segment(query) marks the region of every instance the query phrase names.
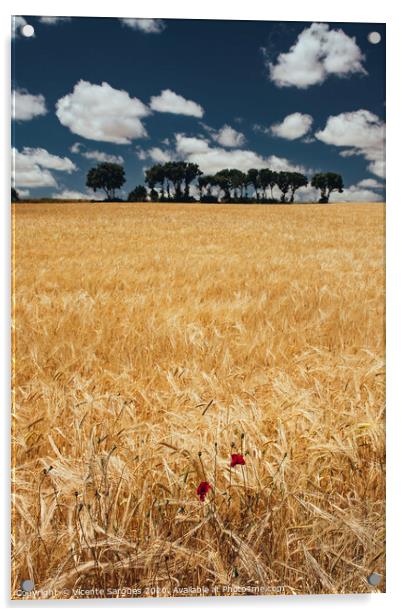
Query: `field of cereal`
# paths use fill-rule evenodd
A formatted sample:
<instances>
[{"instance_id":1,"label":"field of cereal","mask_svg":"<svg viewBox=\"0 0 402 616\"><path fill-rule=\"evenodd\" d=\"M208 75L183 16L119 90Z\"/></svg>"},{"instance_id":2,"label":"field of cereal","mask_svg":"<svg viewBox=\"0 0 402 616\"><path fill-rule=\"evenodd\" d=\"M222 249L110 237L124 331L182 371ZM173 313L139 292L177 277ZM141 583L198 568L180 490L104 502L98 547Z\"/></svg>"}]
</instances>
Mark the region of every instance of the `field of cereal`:
<instances>
[{"instance_id":1,"label":"field of cereal","mask_svg":"<svg viewBox=\"0 0 402 616\"><path fill-rule=\"evenodd\" d=\"M24 579L32 579L39 593L66 597L88 590L136 587L145 595L197 594L203 585L205 594L370 592L366 577L374 570L384 575L385 457L384 428L385 396L384 357L384 204L279 205L133 204L21 204L14 205L13 408L13 596ZM212 486L203 503L195 491L202 480ZM232 453L243 455L245 465L230 466Z\"/></svg>"}]
</instances>

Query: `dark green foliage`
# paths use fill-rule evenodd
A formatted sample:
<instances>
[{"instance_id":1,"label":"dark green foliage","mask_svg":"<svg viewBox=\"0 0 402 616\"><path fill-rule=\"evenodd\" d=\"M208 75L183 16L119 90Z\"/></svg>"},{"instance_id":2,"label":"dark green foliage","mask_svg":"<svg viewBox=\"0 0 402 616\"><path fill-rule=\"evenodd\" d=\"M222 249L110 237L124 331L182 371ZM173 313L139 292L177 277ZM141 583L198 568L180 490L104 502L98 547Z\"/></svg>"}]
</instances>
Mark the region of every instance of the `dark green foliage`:
<instances>
[{"instance_id":1,"label":"dark green foliage","mask_svg":"<svg viewBox=\"0 0 402 616\"><path fill-rule=\"evenodd\" d=\"M132 202L143 202L147 200L147 191L145 186L141 185L137 185L129 194L127 198L127 201Z\"/></svg>"},{"instance_id":2,"label":"dark green foliage","mask_svg":"<svg viewBox=\"0 0 402 616\"><path fill-rule=\"evenodd\" d=\"M294 203L296 191L300 188L308 185L308 179L303 173L286 171L277 172L267 168L258 169L252 168L245 173L237 169L222 169L214 175L208 174L204 175L196 164L182 161L172 161L164 164L156 164L145 172L145 180L152 193L151 199L155 201L180 201L184 202L195 201L190 195L190 186L195 184L198 189L200 202L211 203L220 201L230 203L277 203L274 192L276 186L281 192L280 203ZM311 185L323 191L321 202L327 202L330 193L335 190L342 192L343 184L341 176L335 173L316 174L313 179ZM255 196L250 196L251 191Z\"/></svg>"},{"instance_id":3,"label":"dark green foliage","mask_svg":"<svg viewBox=\"0 0 402 616\"><path fill-rule=\"evenodd\" d=\"M215 186L217 186L219 190L218 197L220 197L222 191L223 193L223 199L225 202L229 202L231 197L230 191L232 184L231 171L228 169L223 169L215 174L213 182Z\"/></svg>"},{"instance_id":4,"label":"dark green foliage","mask_svg":"<svg viewBox=\"0 0 402 616\"><path fill-rule=\"evenodd\" d=\"M282 203L286 202L286 196L290 188L291 179L290 174L289 172L282 171L278 173L277 180L277 185L282 194L281 195L281 201Z\"/></svg>"},{"instance_id":5,"label":"dark green foliage","mask_svg":"<svg viewBox=\"0 0 402 616\"><path fill-rule=\"evenodd\" d=\"M261 185L260 183L259 170L253 168L248 170L246 178L247 184L248 184L252 186L255 192L255 196L257 200L259 197L259 193L258 191Z\"/></svg>"},{"instance_id":6,"label":"dark green foliage","mask_svg":"<svg viewBox=\"0 0 402 616\"><path fill-rule=\"evenodd\" d=\"M105 192L107 200L115 200L115 191L121 188L125 181L125 174L124 169L121 165L114 163L109 163L105 162L99 164L95 167L90 169L87 174L86 185L95 191L102 190Z\"/></svg>"},{"instance_id":7,"label":"dark green foliage","mask_svg":"<svg viewBox=\"0 0 402 616\"><path fill-rule=\"evenodd\" d=\"M307 177L303 174L296 172L289 173L291 195L290 196L289 202L294 203L294 196L297 189L299 188L308 186L308 181Z\"/></svg>"},{"instance_id":8,"label":"dark green foliage","mask_svg":"<svg viewBox=\"0 0 402 616\"><path fill-rule=\"evenodd\" d=\"M333 191L337 191L342 194L344 188L342 176L338 174L331 172L327 172L325 173L318 173L314 175L311 181L311 186L317 189L321 192L319 203L328 203L330 196Z\"/></svg>"},{"instance_id":9,"label":"dark green foliage","mask_svg":"<svg viewBox=\"0 0 402 616\"><path fill-rule=\"evenodd\" d=\"M12 203L19 201L19 196L17 191L13 186L11 189L11 202L14 202Z\"/></svg>"}]
</instances>

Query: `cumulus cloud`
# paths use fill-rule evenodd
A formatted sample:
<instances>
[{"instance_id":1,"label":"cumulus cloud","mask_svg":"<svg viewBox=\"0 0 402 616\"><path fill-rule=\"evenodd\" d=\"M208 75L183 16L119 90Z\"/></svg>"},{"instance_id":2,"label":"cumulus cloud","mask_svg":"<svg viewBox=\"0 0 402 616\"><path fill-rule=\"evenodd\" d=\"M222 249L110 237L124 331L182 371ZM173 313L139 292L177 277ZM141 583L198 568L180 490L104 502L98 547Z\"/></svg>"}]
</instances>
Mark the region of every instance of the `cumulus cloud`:
<instances>
[{"instance_id":1,"label":"cumulus cloud","mask_svg":"<svg viewBox=\"0 0 402 616\"><path fill-rule=\"evenodd\" d=\"M18 195L20 199L26 198L29 197L30 193L30 190L28 189L23 189L19 188L18 191Z\"/></svg>"},{"instance_id":2,"label":"cumulus cloud","mask_svg":"<svg viewBox=\"0 0 402 616\"><path fill-rule=\"evenodd\" d=\"M324 129L315 133L315 137L325 143L339 147L348 147L340 152L341 156L345 157L357 155L361 155L370 162L367 169L381 178L385 178L385 123L376 115L366 109L361 109L356 111L343 113L336 116L330 116L327 121Z\"/></svg>"},{"instance_id":3,"label":"cumulus cloud","mask_svg":"<svg viewBox=\"0 0 402 616\"><path fill-rule=\"evenodd\" d=\"M44 24L49 25L54 25L58 24L62 22L66 22L71 21L71 17L67 17L49 16L44 16L39 18L39 21Z\"/></svg>"},{"instance_id":4,"label":"cumulus cloud","mask_svg":"<svg viewBox=\"0 0 402 616\"><path fill-rule=\"evenodd\" d=\"M80 151L83 146L84 145L79 142L76 142L69 148L72 153L76 154L80 153Z\"/></svg>"},{"instance_id":5,"label":"cumulus cloud","mask_svg":"<svg viewBox=\"0 0 402 616\"><path fill-rule=\"evenodd\" d=\"M206 125L204 123L203 126L210 134L213 139L218 143L224 147L241 147L246 141L245 135L241 132L236 130L232 127L230 125L226 124L217 131Z\"/></svg>"},{"instance_id":6,"label":"cumulus cloud","mask_svg":"<svg viewBox=\"0 0 402 616\"><path fill-rule=\"evenodd\" d=\"M203 172L207 174L213 174L224 168L236 168L243 171L246 171L251 168L259 168L268 167L277 171L282 170L306 172L305 168L299 165L295 165L285 158L281 158L274 155L265 158L250 150L240 149L235 149L225 150L224 148L211 146L207 140L192 137L188 137L182 134L176 134L176 152L179 157L184 156L189 162L193 162L199 165Z\"/></svg>"},{"instance_id":7,"label":"cumulus cloud","mask_svg":"<svg viewBox=\"0 0 402 616\"><path fill-rule=\"evenodd\" d=\"M370 189L364 188L358 185L352 185L344 190L342 194L334 193L333 198L334 201L345 202L376 202L383 201L383 195L376 192Z\"/></svg>"},{"instance_id":8,"label":"cumulus cloud","mask_svg":"<svg viewBox=\"0 0 402 616\"><path fill-rule=\"evenodd\" d=\"M120 155L113 155L97 150L93 150L89 151L85 151L80 154L84 157L89 160L94 160L98 162L104 162L120 164L124 164L124 158Z\"/></svg>"},{"instance_id":9,"label":"cumulus cloud","mask_svg":"<svg viewBox=\"0 0 402 616\"><path fill-rule=\"evenodd\" d=\"M175 135L176 143L176 149L178 153L185 156L187 155L194 154L207 153L211 149L208 141L205 139L194 137L189 137L180 133Z\"/></svg>"},{"instance_id":10,"label":"cumulus cloud","mask_svg":"<svg viewBox=\"0 0 402 616\"><path fill-rule=\"evenodd\" d=\"M376 175L381 178L385 179L386 171L386 167L385 160L375 160L368 165L368 170L375 175Z\"/></svg>"},{"instance_id":11,"label":"cumulus cloud","mask_svg":"<svg viewBox=\"0 0 402 616\"><path fill-rule=\"evenodd\" d=\"M186 99L169 89L164 89L159 96L152 96L150 102L150 108L155 111L160 112L177 114L202 118L204 114L203 108L196 102Z\"/></svg>"},{"instance_id":12,"label":"cumulus cloud","mask_svg":"<svg viewBox=\"0 0 402 616\"><path fill-rule=\"evenodd\" d=\"M357 184L344 188L343 193L334 192L331 196L330 204L334 202L378 202L383 201L383 195L361 185L361 181ZM296 200L305 203L317 203L320 197L319 191L311 186L302 187L296 191Z\"/></svg>"},{"instance_id":13,"label":"cumulus cloud","mask_svg":"<svg viewBox=\"0 0 402 616\"><path fill-rule=\"evenodd\" d=\"M371 178L367 178L362 180L357 183L357 186L364 188L375 188L373 189L383 188L383 184L375 179Z\"/></svg>"},{"instance_id":14,"label":"cumulus cloud","mask_svg":"<svg viewBox=\"0 0 402 616\"><path fill-rule=\"evenodd\" d=\"M307 171L303 166L294 164L287 159L272 155L265 158L250 150L240 149L226 149L212 145L209 140L205 138L188 136L178 132L175 136L175 146L170 149L152 148L148 150L137 149L137 155L142 160L150 159L154 162L161 163L181 159L198 164L202 171L206 174L213 174L224 168L235 168L245 171L251 168L259 168L268 167L275 171L286 170L307 173Z\"/></svg>"},{"instance_id":15,"label":"cumulus cloud","mask_svg":"<svg viewBox=\"0 0 402 616\"><path fill-rule=\"evenodd\" d=\"M38 95L33 95L21 90L13 90L12 95L12 118L18 121L27 121L32 119L37 116L45 115L47 112L44 96L40 94Z\"/></svg>"},{"instance_id":16,"label":"cumulus cloud","mask_svg":"<svg viewBox=\"0 0 402 616\"><path fill-rule=\"evenodd\" d=\"M51 186L57 186L57 182L50 170L59 171L70 173L76 170L76 167L72 161L66 157L61 157L51 154L46 150L42 148L31 148L25 147L21 152L14 148L12 150L12 184L16 187L33 188Z\"/></svg>"},{"instance_id":17,"label":"cumulus cloud","mask_svg":"<svg viewBox=\"0 0 402 616\"><path fill-rule=\"evenodd\" d=\"M150 159L156 163L165 163L175 159L174 152L167 150L163 150L159 147L152 147L151 149L145 150L141 148L137 148L136 153L139 159L142 160Z\"/></svg>"},{"instance_id":18,"label":"cumulus cloud","mask_svg":"<svg viewBox=\"0 0 402 616\"><path fill-rule=\"evenodd\" d=\"M159 19L135 18L121 18L120 21L123 25L135 30L139 30L146 33L158 33L162 32L165 28L165 24L163 20Z\"/></svg>"},{"instance_id":19,"label":"cumulus cloud","mask_svg":"<svg viewBox=\"0 0 402 616\"><path fill-rule=\"evenodd\" d=\"M271 130L273 135L289 140L294 140L304 136L308 133L313 123L313 119L311 115L295 112L285 117L283 121L280 123L272 125Z\"/></svg>"},{"instance_id":20,"label":"cumulus cloud","mask_svg":"<svg viewBox=\"0 0 402 616\"><path fill-rule=\"evenodd\" d=\"M98 150L86 150L84 145L80 142L76 142L70 147L70 151L75 154L80 154L85 158L89 160L94 160L98 162L106 162L120 164L124 164L124 159L122 156L109 154Z\"/></svg>"},{"instance_id":21,"label":"cumulus cloud","mask_svg":"<svg viewBox=\"0 0 402 616\"><path fill-rule=\"evenodd\" d=\"M80 80L74 87L73 91L57 101L56 106L56 114L60 122L72 132L88 139L123 144L128 144L131 140L148 136L141 119L150 113L147 107L137 98L131 98L126 91L115 89L106 82L99 85Z\"/></svg>"},{"instance_id":22,"label":"cumulus cloud","mask_svg":"<svg viewBox=\"0 0 402 616\"><path fill-rule=\"evenodd\" d=\"M148 150L148 156L152 158L155 162L162 163L168 162L172 159L170 153L162 150L162 149L158 147L154 147Z\"/></svg>"},{"instance_id":23,"label":"cumulus cloud","mask_svg":"<svg viewBox=\"0 0 402 616\"><path fill-rule=\"evenodd\" d=\"M67 189L51 194L51 198L55 199L78 200L85 200L96 199L96 195L93 191L89 191L85 193L78 191Z\"/></svg>"},{"instance_id":24,"label":"cumulus cloud","mask_svg":"<svg viewBox=\"0 0 402 616\"><path fill-rule=\"evenodd\" d=\"M350 37L341 29L330 29L329 24L319 23L314 23L302 31L288 52L280 53L275 62L268 62L269 77L278 87L289 87L293 86L302 89L314 85L323 83L329 76L334 75L341 77L345 77L355 73L366 74L363 64L364 56L357 44L354 37Z\"/></svg>"}]
</instances>

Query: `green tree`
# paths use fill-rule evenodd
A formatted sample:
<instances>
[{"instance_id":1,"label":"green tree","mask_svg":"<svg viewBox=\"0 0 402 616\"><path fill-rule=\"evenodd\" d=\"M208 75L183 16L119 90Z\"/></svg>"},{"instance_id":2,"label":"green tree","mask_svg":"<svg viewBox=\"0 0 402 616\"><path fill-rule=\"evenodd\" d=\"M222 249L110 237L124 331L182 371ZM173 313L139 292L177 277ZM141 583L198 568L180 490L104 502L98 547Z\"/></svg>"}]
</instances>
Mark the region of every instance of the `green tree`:
<instances>
[{"instance_id":1,"label":"green tree","mask_svg":"<svg viewBox=\"0 0 402 616\"><path fill-rule=\"evenodd\" d=\"M147 191L145 186L143 185L137 185L129 194L127 198L128 203L129 202L143 202L147 200Z\"/></svg>"},{"instance_id":2,"label":"green tree","mask_svg":"<svg viewBox=\"0 0 402 616\"><path fill-rule=\"evenodd\" d=\"M201 175L198 179L198 186L200 193L200 198L202 199L204 195L203 196L203 191L205 188L206 192L206 196L210 199L212 198L212 188L215 184L215 177L212 175Z\"/></svg>"},{"instance_id":3,"label":"green tree","mask_svg":"<svg viewBox=\"0 0 402 616\"><path fill-rule=\"evenodd\" d=\"M11 202L14 202L12 203L19 201L19 196L17 191L13 186L11 189Z\"/></svg>"},{"instance_id":4,"label":"green tree","mask_svg":"<svg viewBox=\"0 0 402 616\"><path fill-rule=\"evenodd\" d=\"M276 185L277 187L278 179L278 172L274 171L271 171L271 178L269 182L269 186L271 195L271 199L275 199L274 198L273 190Z\"/></svg>"},{"instance_id":5,"label":"green tree","mask_svg":"<svg viewBox=\"0 0 402 616\"><path fill-rule=\"evenodd\" d=\"M95 167L90 169L87 174L86 185L95 191L102 190L105 192L107 200L114 200L116 190L120 189L125 182L125 174L123 166L115 163L110 163L104 162L99 164Z\"/></svg>"},{"instance_id":6,"label":"green tree","mask_svg":"<svg viewBox=\"0 0 402 616\"><path fill-rule=\"evenodd\" d=\"M337 191L342 194L344 186L342 176L336 173L332 172L326 172L324 173L319 173L315 174L311 180L311 186L319 190L320 190L321 196L318 203L328 203L330 196L333 191Z\"/></svg>"},{"instance_id":7,"label":"green tree","mask_svg":"<svg viewBox=\"0 0 402 616\"><path fill-rule=\"evenodd\" d=\"M164 199L165 195L165 183L166 175L164 166L165 165L157 164L153 166L153 176L155 181L155 185L159 185L160 186L161 194L161 198Z\"/></svg>"},{"instance_id":8,"label":"green tree","mask_svg":"<svg viewBox=\"0 0 402 616\"><path fill-rule=\"evenodd\" d=\"M269 187L272 200L273 198L274 200L273 189L277 183L278 177L278 173L268 168L264 168L259 170L259 182L263 190L263 194L266 198L266 192Z\"/></svg>"},{"instance_id":9,"label":"green tree","mask_svg":"<svg viewBox=\"0 0 402 616\"><path fill-rule=\"evenodd\" d=\"M243 189L246 179L246 175L241 171L237 169L230 169L229 174L231 185L231 189L233 190L235 198L241 199L243 193Z\"/></svg>"},{"instance_id":10,"label":"green tree","mask_svg":"<svg viewBox=\"0 0 402 616\"><path fill-rule=\"evenodd\" d=\"M231 173L229 169L223 169L215 174L214 179L214 185L218 186L219 190L224 192L224 200L229 202L230 198L230 191L232 187L231 178Z\"/></svg>"},{"instance_id":11,"label":"green tree","mask_svg":"<svg viewBox=\"0 0 402 616\"><path fill-rule=\"evenodd\" d=\"M183 184L185 180L186 170L186 165L188 164L183 161L173 161L165 164L164 169L166 178L172 183L174 191L174 198L177 202L182 197L183 193Z\"/></svg>"},{"instance_id":12,"label":"green tree","mask_svg":"<svg viewBox=\"0 0 402 616\"><path fill-rule=\"evenodd\" d=\"M154 191L158 198L158 194L155 188L155 187L159 181L159 172L158 167L159 166L155 165L145 171L145 182L148 187L150 190L150 192ZM156 199L151 199L154 200Z\"/></svg>"},{"instance_id":13,"label":"green tree","mask_svg":"<svg viewBox=\"0 0 402 616\"><path fill-rule=\"evenodd\" d=\"M308 181L307 177L303 174L297 172L289 173L290 179L290 189L291 193L290 197L289 202L294 203L294 196L297 189L304 186L308 186Z\"/></svg>"},{"instance_id":14,"label":"green tree","mask_svg":"<svg viewBox=\"0 0 402 616\"><path fill-rule=\"evenodd\" d=\"M184 194L187 199L189 198L189 191L191 182L195 180L202 173L199 168L198 164L192 163L185 163L184 174L184 183L185 187L184 190Z\"/></svg>"},{"instance_id":15,"label":"green tree","mask_svg":"<svg viewBox=\"0 0 402 616\"><path fill-rule=\"evenodd\" d=\"M281 202L284 203L286 202L286 196L290 188L291 184L291 173L283 171L282 171L277 174L277 184L282 194L281 195Z\"/></svg>"},{"instance_id":16,"label":"green tree","mask_svg":"<svg viewBox=\"0 0 402 616\"><path fill-rule=\"evenodd\" d=\"M260 198L259 197L260 180L259 176L259 172L256 168L252 168L248 170L247 175L247 184L252 186L254 190L256 199Z\"/></svg>"},{"instance_id":17,"label":"green tree","mask_svg":"<svg viewBox=\"0 0 402 616\"><path fill-rule=\"evenodd\" d=\"M150 193L150 197L152 202L154 202L158 201L158 196L159 198L158 192L154 189L156 188L151 188Z\"/></svg>"}]
</instances>

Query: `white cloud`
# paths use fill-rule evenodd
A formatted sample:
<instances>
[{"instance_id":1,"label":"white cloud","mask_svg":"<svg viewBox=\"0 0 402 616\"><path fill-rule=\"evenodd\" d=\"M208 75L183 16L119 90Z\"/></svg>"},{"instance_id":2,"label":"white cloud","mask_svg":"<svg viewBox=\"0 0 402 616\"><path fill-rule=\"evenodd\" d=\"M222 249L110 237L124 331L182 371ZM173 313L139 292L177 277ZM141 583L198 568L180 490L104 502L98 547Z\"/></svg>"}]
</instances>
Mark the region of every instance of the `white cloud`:
<instances>
[{"instance_id":1,"label":"white cloud","mask_svg":"<svg viewBox=\"0 0 402 616\"><path fill-rule=\"evenodd\" d=\"M211 136L216 142L225 147L241 147L246 141L244 134L236 130L229 125L226 124L216 132L211 132Z\"/></svg>"},{"instance_id":2,"label":"white cloud","mask_svg":"<svg viewBox=\"0 0 402 616\"><path fill-rule=\"evenodd\" d=\"M174 160L175 156L173 152L167 150L163 150L159 147L154 147L147 150L141 148L137 148L136 153L139 159L142 160L150 159L156 163L165 163Z\"/></svg>"},{"instance_id":3,"label":"white cloud","mask_svg":"<svg viewBox=\"0 0 402 616\"><path fill-rule=\"evenodd\" d=\"M198 103L188 100L169 89L164 89L159 96L152 96L150 102L150 108L155 111L160 112L177 114L201 118L204 114L204 110Z\"/></svg>"},{"instance_id":4,"label":"white cloud","mask_svg":"<svg viewBox=\"0 0 402 616\"><path fill-rule=\"evenodd\" d=\"M381 195L367 188L363 188L358 185L351 185L350 187L344 189L343 193L333 193L332 200L342 202L374 202L383 201L384 199L383 195Z\"/></svg>"},{"instance_id":5,"label":"white cloud","mask_svg":"<svg viewBox=\"0 0 402 616\"><path fill-rule=\"evenodd\" d=\"M100 162L104 162L120 164L124 164L124 158L119 155L113 155L103 152L96 150L91 151L86 151L81 153L82 156L89 160L94 160Z\"/></svg>"},{"instance_id":6,"label":"white cloud","mask_svg":"<svg viewBox=\"0 0 402 616\"><path fill-rule=\"evenodd\" d=\"M356 155L361 155L370 162L368 169L377 176L385 178L385 123L376 115L365 109L361 109L356 111L343 113L336 116L330 116L324 129L315 133L315 137L325 143L341 147L349 147L350 149L340 151L341 156L346 157Z\"/></svg>"},{"instance_id":7,"label":"white cloud","mask_svg":"<svg viewBox=\"0 0 402 616\"><path fill-rule=\"evenodd\" d=\"M336 202L376 202L383 201L383 196L374 191L364 187L362 187L360 182L356 185L352 185L343 189L343 193L333 192L331 195L329 204ZM296 200L305 203L317 203L320 197L320 191L310 186L299 188L296 193Z\"/></svg>"},{"instance_id":8,"label":"white cloud","mask_svg":"<svg viewBox=\"0 0 402 616\"><path fill-rule=\"evenodd\" d=\"M305 168L299 165L295 165L285 158L281 158L274 155L265 158L250 150L238 149L226 150L220 147L211 147L207 140L198 138L188 137L182 134L176 134L176 152L179 157L184 156L187 161L197 163L205 174L213 174L224 168L236 168L243 171L246 171L251 168L261 168L268 167L275 171L284 170L306 172Z\"/></svg>"},{"instance_id":9,"label":"white cloud","mask_svg":"<svg viewBox=\"0 0 402 616\"><path fill-rule=\"evenodd\" d=\"M55 25L62 22L66 22L71 21L71 17L65 17L49 16L39 17L39 21L44 24L49 25Z\"/></svg>"},{"instance_id":10,"label":"white cloud","mask_svg":"<svg viewBox=\"0 0 402 616\"><path fill-rule=\"evenodd\" d=\"M85 193L78 191L65 189L61 191L53 194L52 193L51 198L56 199L79 200L87 200L96 199L96 195L91 190Z\"/></svg>"},{"instance_id":11,"label":"white cloud","mask_svg":"<svg viewBox=\"0 0 402 616\"><path fill-rule=\"evenodd\" d=\"M357 183L357 186L364 188L375 188L373 189L383 188L383 184L375 179L371 178L367 178L362 180Z\"/></svg>"},{"instance_id":12,"label":"white cloud","mask_svg":"<svg viewBox=\"0 0 402 616\"><path fill-rule=\"evenodd\" d=\"M166 149L164 150L159 147L152 147L151 149L145 150L141 148L136 148L136 154L140 160L144 160L151 159L153 162L162 164L170 161L177 160L178 156L177 156L175 151Z\"/></svg>"},{"instance_id":13,"label":"white cloud","mask_svg":"<svg viewBox=\"0 0 402 616\"><path fill-rule=\"evenodd\" d=\"M70 151L75 154L81 154L81 156L89 160L94 160L98 162L106 162L120 164L124 164L124 158L120 155L115 155L104 152L97 150L86 150L85 145L79 142L75 142L70 148Z\"/></svg>"},{"instance_id":14,"label":"white cloud","mask_svg":"<svg viewBox=\"0 0 402 616\"><path fill-rule=\"evenodd\" d=\"M276 136L290 140L294 140L304 136L308 133L313 123L313 119L311 115L295 112L285 117L283 121L280 123L272 125L271 132Z\"/></svg>"},{"instance_id":15,"label":"white cloud","mask_svg":"<svg viewBox=\"0 0 402 616\"><path fill-rule=\"evenodd\" d=\"M33 95L21 90L13 90L12 95L12 118L18 121L25 121L30 120L37 116L45 115L47 112L44 96L40 94L38 95Z\"/></svg>"},{"instance_id":16,"label":"white cloud","mask_svg":"<svg viewBox=\"0 0 402 616\"><path fill-rule=\"evenodd\" d=\"M154 147L149 150L148 151L148 156L154 160L155 162L162 163L168 162L173 159L172 158L170 153L166 151L164 151L160 148L158 147Z\"/></svg>"},{"instance_id":17,"label":"white cloud","mask_svg":"<svg viewBox=\"0 0 402 616\"><path fill-rule=\"evenodd\" d=\"M13 16L11 22L11 34L12 38L16 38L17 36L21 35L21 30L23 26L27 24L27 21L21 16Z\"/></svg>"},{"instance_id":18,"label":"white cloud","mask_svg":"<svg viewBox=\"0 0 402 616\"><path fill-rule=\"evenodd\" d=\"M318 190L309 185L305 187L300 187L297 191L295 196L295 200L305 203L317 203L319 198L320 198L320 194Z\"/></svg>"},{"instance_id":19,"label":"white cloud","mask_svg":"<svg viewBox=\"0 0 402 616\"><path fill-rule=\"evenodd\" d=\"M270 78L277 86L282 87L294 86L298 88L306 88L313 85L323 83L331 74L340 77L345 77L354 73L360 73L367 74L362 64L364 56L357 44L354 37L350 37L341 29L330 29L328 24L314 23L300 33L295 43L288 52L279 54L275 63L268 62Z\"/></svg>"},{"instance_id":20,"label":"white cloud","mask_svg":"<svg viewBox=\"0 0 402 616\"><path fill-rule=\"evenodd\" d=\"M20 187L31 188L51 186L57 186L57 182L54 176L49 170L61 171L69 173L76 170L74 163L66 157L61 157L51 154L46 150L42 148L24 148L20 153L16 148L12 148L12 180L13 186Z\"/></svg>"},{"instance_id":21,"label":"white cloud","mask_svg":"<svg viewBox=\"0 0 402 616\"><path fill-rule=\"evenodd\" d=\"M157 147L146 150L139 148L135 151L140 160L150 159L157 163L161 163L181 159L198 164L201 170L206 174L213 174L224 168L236 168L246 172L251 168L259 168L268 167L275 171L286 170L307 173L306 169L300 165L296 165L287 159L278 157L274 155L265 158L250 150L234 149L227 150L221 147L212 147L207 139L196 137L190 137L184 134L178 133L175 136L175 149L162 149Z\"/></svg>"},{"instance_id":22,"label":"white cloud","mask_svg":"<svg viewBox=\"0 0 402 616\"><path fill-rule=\"evenodd\" d=\"M137 98L131 98L126 91L115 89L105 82L99 85L80 80L74 87L73 92L59 99L56 104L56 114L60 122L72 132L88 139L123 144L128 144L131 140L147 136L146 130L140 119L150 114L147 107Z\"/></svg>"},{"instance_id":23,"label":"white cloud","mask_svg":"<svg viewBox=\"0 0 402 616\"><path fill-rule=\"evenodd\" d=\"M145 160L149 157L148 155L148 151L147 151L142 148L139 147L135 149L137 155L140 160Z\"/></svg>"},{"instance_id":24,"label":"white cloud","mask_svg":"<svg viewBox=\"0 0 402 616\"><path fill-rule=\"evenodd\" d=\"M165 24L163 20L159 19L133 18L120 18L121 23L126 26L135 30L139 30L148 33L158 33L162 32L165 28Z\"/></svg>"},{"instance_id":25,"label":"white cloud","mask_svg":"<svg viewBox=\"0 0 402 616\"><path fill-rule=\"evenodd\" d=\"M96 150L92 151L82 152L82 156L89 160L94 160L98 162L104 162L117 164L122 165L124 164L124 158L120 155L113 155L103 152Z\"/></svg>"},{"instance_id":26,"label":"white cloud","mask_svg":"<svg viewBox=\"0 0 402 616\"><path fill-rule=\"evenodd\" d=\"M386 173L386 165L385 160L375 160L368 165L368 170L379 177L385 179Z\"/></svg>"},{"instance_id":27,"label":"white cloud","mask_svg":"<svg viewBox=\"0 0 402 616\"><path fill-rule=\"evenodd\" d=\"M83 144L79 142L76 142L69 148L72 153L76 154L80 153L80 150L83 146L84 148Z\"/></svg>"},{"instance_id":28,"label":"white cloud","mask_svg":"<svg viewBox=\"0 0 402 616\"><path fill-rule=\"evenodd\" d=\"M199 138L193 137L188 137L183 134L179 133L175 135L176 143L176 149L178 153L184 155L206 153L211 149L207 140Z\"/></svg>"},{"instance_id":29,"label":"white cloud","mask_svg":"<svg viewBox=\"0 0 402 616\"><path fill-rule=\"evenodd\" d=\"M29 197L30 193L30 190L28 189L23 189L19 188L17 192L18 192L18 197L21 199Z\"/></svg>"},{"instance_id":30,"label":"white cloud","mask_svg":"<svg viewBox=\"0 0 402 616\"><path fill-rule=\"evenodd\" d=\"M66 157L61 157L51 154L45 148L34 148L24 147L22 153L23 156L30 159L33 163L45 168L70 173L76 170L76 167L70 159Z\"/></svg>"}]
</instances>

